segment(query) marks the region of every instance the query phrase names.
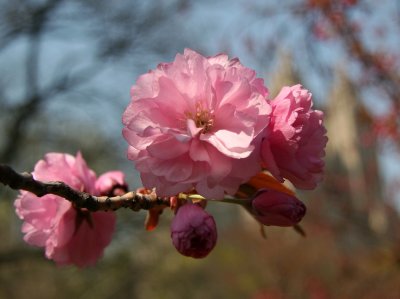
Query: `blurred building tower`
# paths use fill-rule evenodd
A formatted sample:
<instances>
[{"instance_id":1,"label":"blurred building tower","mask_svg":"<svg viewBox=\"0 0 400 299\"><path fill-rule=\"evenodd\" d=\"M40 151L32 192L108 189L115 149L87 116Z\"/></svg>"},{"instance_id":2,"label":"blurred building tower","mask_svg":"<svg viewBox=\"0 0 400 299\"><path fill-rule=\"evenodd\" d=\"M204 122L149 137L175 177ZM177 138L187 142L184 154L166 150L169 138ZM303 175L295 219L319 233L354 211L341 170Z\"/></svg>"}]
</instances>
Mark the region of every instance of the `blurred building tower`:
<instances>
[{"instance_id":1,"label":"blurred building tower","mask_svg":"<svg viewBox=\"0 0 400 299\"><path fill-rule=\"evenodd\" d=\"M382 182L378 167L377 143L371 134L372 120L368 112L357 98L357 94L354 87L343 71L338 69L335 74L335 78L326 108L326 124L329 140L327 148L325 188L331 194L336 194L344 213L359 222L360 225L366 224L376 233L384 233L387 227L382 189Z\"/></svg>"},{"instance_id":2,"label":"blurred building tower","mask_svg":"<svg viewBox=\"0 0 400 299\"><path fill-rule=\"evenodd\" d=\"M293 63L292 58L290 54L286 52L281 52L278 56L278 64L277 69L273 72L273 76L268 84L270 97L273 98L279 93L280 89L284 86L289 86L297 84L302 82L298 74L293 67Z\"/></svg>"}]
</instances>

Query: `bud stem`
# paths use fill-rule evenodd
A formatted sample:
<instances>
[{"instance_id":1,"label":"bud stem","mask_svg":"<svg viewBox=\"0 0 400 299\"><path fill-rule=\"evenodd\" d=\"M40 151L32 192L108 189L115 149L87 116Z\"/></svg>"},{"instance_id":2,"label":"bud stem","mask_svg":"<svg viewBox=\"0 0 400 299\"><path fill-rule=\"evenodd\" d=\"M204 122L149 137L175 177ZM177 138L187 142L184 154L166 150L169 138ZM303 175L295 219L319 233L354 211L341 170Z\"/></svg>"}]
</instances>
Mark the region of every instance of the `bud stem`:
<instances>
[{"instance_id":1,"label":"bud stem","mask_svg":"<svg viewBox=\"0 0 400 299\"><path fill-rule=\"evenodd\" d=\"M214 202L229 203L241 205L245 207L249 207L247 206L251 205L251 199L249 198L245 199L241 199L229 197L225 197L224 199L218 200L210 200L210 202Z\"/></svg>"}]
</instances>

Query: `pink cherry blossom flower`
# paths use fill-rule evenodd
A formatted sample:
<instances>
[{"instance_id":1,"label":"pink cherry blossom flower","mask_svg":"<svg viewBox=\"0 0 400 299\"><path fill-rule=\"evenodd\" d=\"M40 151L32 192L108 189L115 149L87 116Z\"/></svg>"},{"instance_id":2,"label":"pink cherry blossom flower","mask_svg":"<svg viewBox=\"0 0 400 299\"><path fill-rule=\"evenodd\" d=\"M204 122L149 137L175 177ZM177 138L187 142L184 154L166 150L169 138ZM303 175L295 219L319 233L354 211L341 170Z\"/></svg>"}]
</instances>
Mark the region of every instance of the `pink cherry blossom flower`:
<instances>
[{"instance_id":1,"label":"pink cherry blossom flower","mask_svg":"<svg viewBox=\"0 0 400 299\"><path fill-rule=\"evenodd\" d=\"M188 203L179 208L171 224L171 237L174 245L179 252L184 255L195 258L202 258L208 255L215 246L217 239L217 232L214 218L198 205Z\"/></svg>"},{"instance_id":2,"label":"pink cherry blossom flower","mask_svg":"<svg viewBox=\"0 0 400 299\"><path fill-rule=\"evenodd\" d=\"M299 200L295 197L286 193L270 189L261 189L256 193L251 202L251 212L259 222L265 225L284 226L292 226L301 221L306 211L306 206Z\"/></svg>"},{"instance_id":3,"label":"pink cherry blossom flower","mask_svg":"<svg viewBox=\"0 0 400 299\"><path fill-rule=\"evenodd\" d=\"M257 78L254 71L243 66L238 59L230 59L223 54L207 58L187 48L183 55L178 54L173 62L160 64L156 69L139 77L131 92L131 101L123 115L123 135L129 144L128 158L134 161L146 188L157 187L157 194L173 196L180 192L186 192L195 188L198 193L210 199L223 197L225 193L234 194L240 184L246 181L260 170L259 152L261 132L268 124L271 108L266 100L267 92L262 79Z\"/></svg>"},{"instance_id":4,"label":"pink cherry blossom flower","mask_svg":"<svg viewBox=\"0 0 400 299\"><path fill-rule=\"evenodd\" d=\"M86 210L75 208L69 201L54 195L46 195L40 198L23 190L15 202L16 213L23 221L22 231L24 235L24 239L28 244L45 248L46 257L53 260L59 265L67 265L72 264L82 267L92 265L102 256L104 249L110 242L115 226L115 214L110 212L99 212L91 213ZM74 189L87 192L93 195L100 195L109 192L113 185L105 180L96 181L96 174L88 168L80 153L75 157L67 154L55 153L49 153L36 164L32 174L35 179L43 181L63 181ZM123 183L123 174L115 172L113 176L119 183Z\"/></svg>"},{"instance_id":5,"label":"pink cherry blossom flower","mask_svg":"<svg viewBox=\"0 0 400 299\"><path fill-rule=\"evenodd\" d=\"M304 189L314 189L322 179L324 164L323 157L326 155L324 150L327 142L326 131L323 125L323 112L312 109L312 95L300 85L296 85L291 87L283 87L277 97L271 101L272 111L270 123L265 132L265 136L262 142L261 154L264 167L272 173L277 179L281 181L285 178L292 182L297 188Z\"/></svg>"}]
</instances>

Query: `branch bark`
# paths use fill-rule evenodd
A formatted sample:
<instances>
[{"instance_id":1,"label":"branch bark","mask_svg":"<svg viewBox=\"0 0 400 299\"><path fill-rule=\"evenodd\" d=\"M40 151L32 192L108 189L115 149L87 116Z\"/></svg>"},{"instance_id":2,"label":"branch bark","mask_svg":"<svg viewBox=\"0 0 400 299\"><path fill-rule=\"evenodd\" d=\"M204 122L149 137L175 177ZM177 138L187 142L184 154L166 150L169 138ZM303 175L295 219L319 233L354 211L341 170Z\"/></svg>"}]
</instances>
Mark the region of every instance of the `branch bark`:
<instances>
[{"instance_id":1,"label":"branch bark","mask_svg":"<svg viewBox=\"0 0 400 299\"><path fill-rule=\"evenodd\" d=\"M148 194L141 193L132 191L120 196L96 196L83 192L78 191L72 188L63 182L57 181L44 182L35 180L31 174L26 172L22 173L18 173L10 167L0 163L0 182L5 185L15 190L23 190L28 191L40 197L50 194L59 196L69 201L77 208L84 208L92 212L101 211L116 210L120 208L128 208L134 211L144 210L148 210L157 206L161 206L170 207L170 197L158 197L154 190Z\"/></svg>"}]
</instances>

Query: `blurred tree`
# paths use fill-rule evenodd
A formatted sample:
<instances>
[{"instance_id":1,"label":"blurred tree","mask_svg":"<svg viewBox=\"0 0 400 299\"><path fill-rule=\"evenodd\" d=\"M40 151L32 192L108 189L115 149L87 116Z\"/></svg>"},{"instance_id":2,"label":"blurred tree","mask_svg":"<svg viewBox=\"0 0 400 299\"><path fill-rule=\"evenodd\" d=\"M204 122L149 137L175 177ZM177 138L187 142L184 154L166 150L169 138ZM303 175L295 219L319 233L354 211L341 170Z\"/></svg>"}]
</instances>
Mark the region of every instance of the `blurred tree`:
<instances>
[{"instance_id":1,"label":"blurred tree","mask_svg":"<svg viewBox=\"0 0 400 299\"><path fill-rule=\"evenodd\" d=\"M20 161L25 159L30 150L26 147L28 140L39 139L38 143L61 142L69 135L85 140L91 131L108 132L108 136L119 136L119 130L120 114L129 97L126 85L125 93L115 91L122 85L113 74L116 68L129 67L131 72L136 66L147 67L143 62L142 55L170 55L183 47L185 32L178 27L179 16L183 17L182 8L186 1L151 2L135 1L121 1L115 4L108 1L67 1L59 0L33 1L1 1L0 6L0 67L4 70L0 82L2 87L0 121L4 131L0 139L0 161L5 162ZM75 128L69 130L64 127L77 121L80 128L89 127L88 132ZM124 93L123 101L117 99ZM70 146L75 151L80 147ZM109 114L116 118L113 122Z\"/></svg>"},{"instance_id":2,"label":"blurred tree","mask_svg":"<svg viewBox=\"0 0 400 299\"><path fill-rule=\"evenodd\" d=\"M279 49L286 49L293 58L293 66L303 78L303 82L322 102L332 83L335 71L338 65L346 66L343 70L355 88L356 98L368 107L372 117L370 127L376 138L391 141L398 145L400 140L398 114L400 103L400 67L399 63L400 35L400 6L398 1L384 0L377 5L375 1L319 0L288 1L283 4L253 0L243 4L256 20L240 28L243 38L231 42L234 49L244 48L259 63L272 69Z\"/></svg>"}]
</instances>

